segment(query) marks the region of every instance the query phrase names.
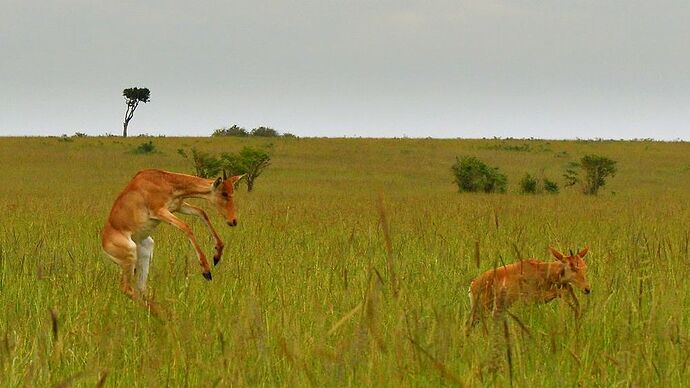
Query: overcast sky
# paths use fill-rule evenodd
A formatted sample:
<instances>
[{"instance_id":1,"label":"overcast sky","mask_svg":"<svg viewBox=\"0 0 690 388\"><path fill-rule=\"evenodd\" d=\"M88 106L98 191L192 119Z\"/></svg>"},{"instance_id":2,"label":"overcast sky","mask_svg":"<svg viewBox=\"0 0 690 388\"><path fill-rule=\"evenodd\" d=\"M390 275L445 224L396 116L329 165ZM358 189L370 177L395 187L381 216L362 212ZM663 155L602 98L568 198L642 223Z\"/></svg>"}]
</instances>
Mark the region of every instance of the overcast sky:
<instances>
[{"instance_id":1,"label":"overcast sky","mask_svg":"<svg viewBox=\"0 0 690 388\"><path fill-rule=\"evenodd\" d=\"M129 128L129 134L208 135L216 128L236 124L250 129L261 124L301 136L450 137L629 138L690 139L690 1L580 0L333 1L85 0L0 0L0 135L40 135L121 133L125 107L122 90L133 85L151 89L151 103L139 105Z\"/></svg>"}]
</instances>

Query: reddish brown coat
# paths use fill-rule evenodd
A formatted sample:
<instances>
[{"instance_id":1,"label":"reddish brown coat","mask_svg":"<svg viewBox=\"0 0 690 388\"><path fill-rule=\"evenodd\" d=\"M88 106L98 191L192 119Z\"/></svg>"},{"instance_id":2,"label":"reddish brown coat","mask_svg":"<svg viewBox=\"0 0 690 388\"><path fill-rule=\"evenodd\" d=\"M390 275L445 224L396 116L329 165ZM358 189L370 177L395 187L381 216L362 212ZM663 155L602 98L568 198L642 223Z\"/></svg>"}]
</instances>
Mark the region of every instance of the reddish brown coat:
<instances>
[{"instance_id":1,"label":"reddish brown coat","mask_svg":"<svg viewBox=\"0 0 690 388\"><path fill-rule=\"evenodd\" d=\"M487 312L502 312L516 302L521 301L532 303L545 303L572 292L571 286L575 286L583 290L586 294L590 292L591 288L586 276L587 265L582 258L589 252L587 247L576 255L566 256L552 248L548 248L558 261L547 262L531 259L509 264L487 271L473 280L470 285L471 312L470 325L474 324L476 320Z\"/></svg>"}]
</instances>

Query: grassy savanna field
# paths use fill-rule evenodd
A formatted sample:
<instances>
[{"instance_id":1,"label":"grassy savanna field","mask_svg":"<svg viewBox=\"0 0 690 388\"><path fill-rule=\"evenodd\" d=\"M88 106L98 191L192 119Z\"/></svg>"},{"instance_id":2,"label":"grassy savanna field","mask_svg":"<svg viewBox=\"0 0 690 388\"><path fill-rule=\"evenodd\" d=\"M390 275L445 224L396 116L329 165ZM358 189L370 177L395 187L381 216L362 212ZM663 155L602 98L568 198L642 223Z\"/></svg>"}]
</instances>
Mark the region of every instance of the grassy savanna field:
<instances>
[{"instance_id":1,"label":"grassy savanna field","mask_svg":"<svg viewBox=\"0 0 690 388\"><path fill-rule=\"evenodd\" d=\"M388 139L91 138L0 138L0 380L3 386L97 385L175 386L296 385L466 385L565 386L680 386L690 381L690 143ZM192 167L175 150L193 147L208 152L237 151L243 146L273 143L272 162L251 193L241 190L236 196L239 227L227 228L215 209L203 202L227 247L210 283L203 278L193 249L182 233L163 223L153 234L156 244L148 291L163 308L167 320L160 321L119 292L119 268L100 251L100 232L114 199L138 169L157 168L189 173ZM549 244L565 252L587 246L591 295L576 294L583 309L578 320L566 305L557 301L541 306L516 305L511 311L525 328L513 319L489 325L488 335L479 326L466 338L463 329L469 313L468 285L472 278L497 264L531 256L546 260ZM560 195L517 195L517 182L527 172L562 182L566 164L592 152L618 161L619 172L596 197L585 196L573 188L561 188ZM459 194L449 168L462 155L475 155L509 175L508 194ZM209 257L214 243L201 221L182 215L191 225ZM130 150L151 139L160 153L136 155Z\"/></svg>"}]
</instances>

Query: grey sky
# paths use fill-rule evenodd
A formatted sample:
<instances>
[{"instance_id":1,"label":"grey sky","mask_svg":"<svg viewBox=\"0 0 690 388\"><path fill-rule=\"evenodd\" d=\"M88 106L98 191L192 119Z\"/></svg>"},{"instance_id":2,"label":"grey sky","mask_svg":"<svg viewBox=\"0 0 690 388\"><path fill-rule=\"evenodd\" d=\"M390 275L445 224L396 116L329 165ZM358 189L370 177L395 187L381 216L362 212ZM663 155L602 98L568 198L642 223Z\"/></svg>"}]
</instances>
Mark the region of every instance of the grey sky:
<instances>
[{"instance_id":1,"label":"grey sky","mask_svg":"<svg viewBox=\"0 0 690 388\"><path fill-rule=\"evenodd\" d=\"M690 1L568 1L564 0L464 1L315 1L43 0L0 0L0 135L72 134L77 131L93 134L120 133L125 106L121 93L125 87L140 86L151 88L151 103L139 107L130 125L130 134L207 135L215 128L236 123L249 129L263 124L302 136L519 137L570 138L576 137L690 139Z\"/></svg>"}]
</instances>

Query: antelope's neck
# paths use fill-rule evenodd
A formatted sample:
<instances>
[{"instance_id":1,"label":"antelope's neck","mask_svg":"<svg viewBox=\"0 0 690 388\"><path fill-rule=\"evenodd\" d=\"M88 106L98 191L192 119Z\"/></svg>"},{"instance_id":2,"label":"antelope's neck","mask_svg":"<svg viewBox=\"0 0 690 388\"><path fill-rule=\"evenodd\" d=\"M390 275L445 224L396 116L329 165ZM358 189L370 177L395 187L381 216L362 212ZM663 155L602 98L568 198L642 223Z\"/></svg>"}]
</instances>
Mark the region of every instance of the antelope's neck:
<instances>
[{"instance_id":1,"label":"antelope's neck","mask_svg":"<svg viewBox=\"0 0 690 388\"><path fill-rule=\"evenodd\" d=\"M558 262L551 262L545 263L543 265L545 269L547 281L552 284L560 285L562 283L561 276L562 268L562 264Z\"/></svg>"},{"instance_id":2,"label":"antelope's neck","mask_svg":"<svg viewBox=\"0 0 690 388\"><path fill-rule=\"evenodd\" d=\"M175 196L182 199L187 198L196 198L209 199L212 191L213 180L193 176L181 175L173 182Z\"/></svg>"}]
</instances>

